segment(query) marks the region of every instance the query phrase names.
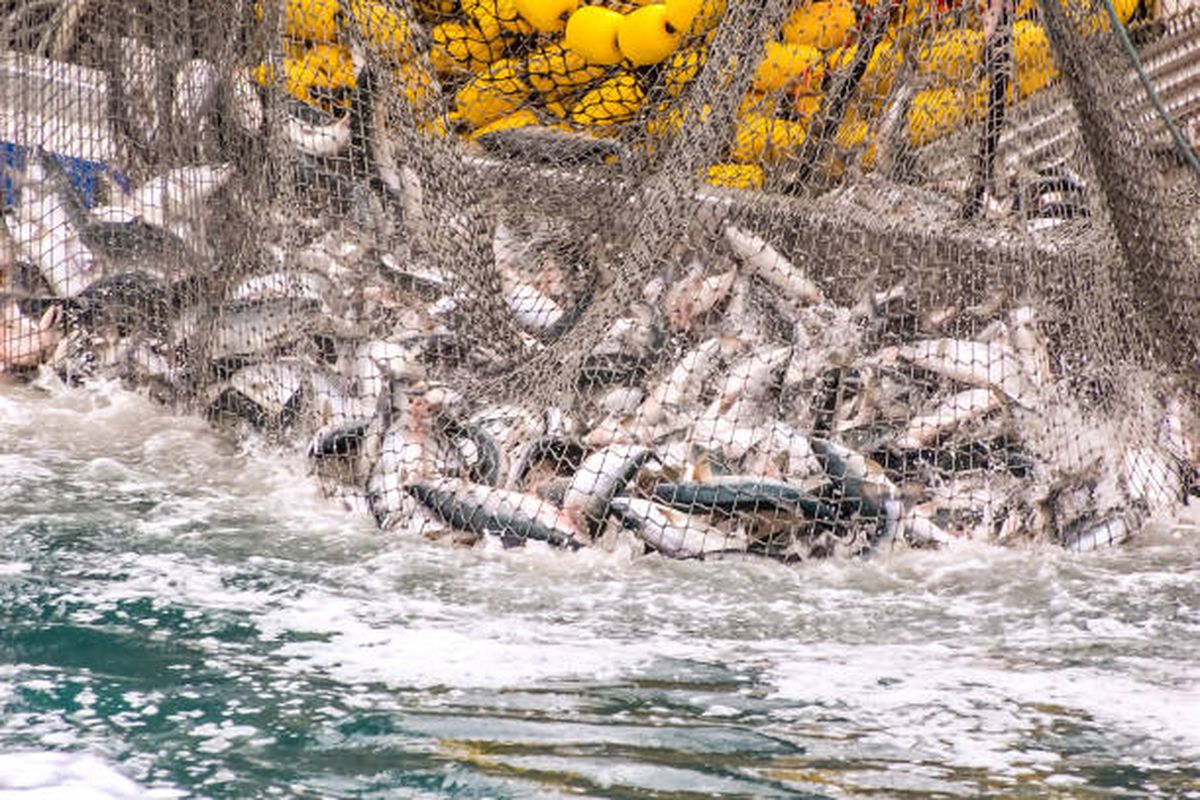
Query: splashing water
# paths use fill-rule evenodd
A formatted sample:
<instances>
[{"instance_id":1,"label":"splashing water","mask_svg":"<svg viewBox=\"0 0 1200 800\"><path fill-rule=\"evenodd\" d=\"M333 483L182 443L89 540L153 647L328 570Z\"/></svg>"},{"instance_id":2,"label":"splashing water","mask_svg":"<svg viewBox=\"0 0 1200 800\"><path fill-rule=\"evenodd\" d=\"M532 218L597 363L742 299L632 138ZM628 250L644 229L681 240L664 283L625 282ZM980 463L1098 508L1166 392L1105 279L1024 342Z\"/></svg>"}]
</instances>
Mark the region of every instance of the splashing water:
<instances>
[{"instance_id":1,"label":"splashing water","mask_svg":"<svg viewBox=\"0 0 1200 800\"><path fill-rule=\"evenodd\" d=\"M238 447L198 420L173 417L135 394L108 384L81 389L0 385L0 797L514 797L567 795L603 797L1148 796L1199 796L1200 630L1196 520L1161 526L1128 548L1082 556L1051 550L956 549L953 553L904 553L876 562L834 562L788 567L769 563L687 562L542 548L465 550L379 534L371 523L320 497L299 455Z\"/></svg>"}]
</instances>

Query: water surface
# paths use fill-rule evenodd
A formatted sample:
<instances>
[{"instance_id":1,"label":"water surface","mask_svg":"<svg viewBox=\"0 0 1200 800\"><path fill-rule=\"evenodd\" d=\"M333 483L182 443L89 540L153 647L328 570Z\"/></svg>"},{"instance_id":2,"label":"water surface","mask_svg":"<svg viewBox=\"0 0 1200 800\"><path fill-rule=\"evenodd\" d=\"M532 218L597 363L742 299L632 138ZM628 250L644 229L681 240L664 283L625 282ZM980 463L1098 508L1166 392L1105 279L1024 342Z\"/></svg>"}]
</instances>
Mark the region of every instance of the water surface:
<instances>
[{"instance_id":1,"label":"water surface","mask_svg":"<svg viewBox=\"0 0 1200 800\"><path fill-rule=\"evenodd\" d=\"M369 521L318 495L298 455L238 446L199 420L173 417L137 395L109 385L78 389L0 385L0 798L37 796L250 798L517 797L1200 797L1200 589L1195 581L1200 535L1183 525L1164 525L1129 548L1082 556L1049 550L959 549L952 553L905 553L877 561L784 566L767 563L683 563L623 553L467 550L379 534Z\"/></svg>"}]
</instances>

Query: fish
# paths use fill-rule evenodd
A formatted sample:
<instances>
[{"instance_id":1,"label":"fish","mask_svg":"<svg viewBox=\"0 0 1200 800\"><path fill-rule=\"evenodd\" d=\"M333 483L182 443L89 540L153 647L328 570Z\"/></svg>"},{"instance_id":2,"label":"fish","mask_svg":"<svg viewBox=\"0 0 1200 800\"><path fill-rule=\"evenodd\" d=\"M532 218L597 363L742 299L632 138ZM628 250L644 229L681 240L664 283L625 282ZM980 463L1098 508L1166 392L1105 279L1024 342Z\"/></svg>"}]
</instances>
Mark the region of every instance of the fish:
<instances>
[{"instance_id":1,"label":"fish","mask_svg":"<svg viewBox=\"0 0 1200 800\"><path fill-rule=\"evenodd\" d=\"M839 485L841 504L852 513L870 517L880 516L885 510L885 502L899 500L899 489L887 476L878 463L847 447L819 437L811 437L810 443L825 471Z\"/></svg>"},{"instance_id":2,"label":"fish","mask_svg":"<svg viewBox=\"0 0 1200 800\"><path fill-rule=\"evenodd\" d=\"M457 449L437 434L433 427L433 417L438 409L429 401L425 387L409 387L398 381L392 381L387 392L378 400L379 411L368 427L361 459L376 459L369 470L366 491L368 505L381 527L393 527L415 512L417 501L409 489L416 483L454 475L463 468L461 455ZM380 437L377 432L380 427L384 430Z\"/></svg>"},{"instance_id":3,"label":"fish","mask_svg":"<svg viewBox=\"0 0 1200 800\"><path fill-rule=\"evenodd\" d=\"M972 386L997 389L1015 403L1031 404L1036 396L1031 379L1026 375L1017 352L1004 341L982 342L949 338L923 340L897 347L896 352L899 358L953 380Z\"/></svg>"},{"instance_id":4,"label":"fish","mask_svg":"<svg viewBox=\"0 0 1200 800\"><path fill-rule=\"evenodd\" d=\"M306 457L311 459L342 458L357 455L366 437L369 420L351 420L339 425L330 425L319 428L312 437L306 450Z\"/></svg>"},{"instance_id":5,"label":"fish","mask_svg":"<svg viewBox=\"0 0 1200 800\"><path fill-rule=\"evenodd\" d=\"M711 413L725 413L737 403L744 405L764 401L771 392L781 386L785 369L792 355L792 345L785 345L762 352L752 352L735 364L719 387L720 392L712 407Z\"/></svg>"},{"instance_id":6,"label":"fish","mask_svg":"<svg viewBox=\"0 0 1200 800\"><path fill-rule=\"evenodd\" d=\"M142 148L151 149L156 145L160 131L162 112L159 102L160 94L159 83L164 67L163 61L158 51L132 37L122 36L118 42L118 60L115 64L118 80L110 85L118 89L120 114L119 118L125 123L126 131Z\"/></svg>"},{"instance_id":7,"label":"fish","mask_svg":"<svg viewBox=\"0 0 1200 800\"><path fill-rule=\"evenodd\" d=\"M227 97L225 102L232 120L245 133L257 137L262 133L266 117L260 88L254 78L251 70L247 68L233 70L227 82Z\"/></svg>"},{"instance_id":8,"label":"fish","mask_svg":"<svg viewBox=\"0 0 1200 800\"><path fill-rule=\"evenodd\" d=\"M1031 306L1020 306L1011 310L1008 316L1009 330L1009 339L1025 374L1036 386L1044 386L1053 379L1052 369L1048 343L1037 327L1037 314Z\"/></svg>"},{"instance_id":9,"label":"fish","mask_svg":"<svg viewBox=\"0 0 1200 800\"><path fill-rule=\"evenodd\" d=\"M895 446L904 449L919 449L928 447L948 432L965 423L979 418L1002 407L1002 402L995 389L989 387L970 389L957 393L942 403L929 414L914 417L894 442Z\"/></svg>"},{"instance_id":10,"label":"fish","mask_svg":"<svg viewBox=\"0 0 1200 800\"><path fill-rule=\"evenodd\" d=\"M194 134L212 107L220 79L216 67L210 62L204 59L194 58L183 63L175 74L172 107L173 124Z\"/></svg>"},{"instance_id":11,"label":"fish","mask_svg":"<svg viewBox=\"0 0 1200 800\"><path fill-rule=\"evenodd\" d=\"M776 419L767 424L767 434L760 442L760 460L765 463L763 468L748 470L753 474L760 474L766 477L775 477L785 480L803 480L823 472L820 461L816 456L806 434L794 426L780 419ZM765 468L766 464L770 466L770 474Z\"/></svg>"},{"instance_id":12,"label":"fish","mask_svg":"<svg viewBox=\"0 0 1200 800\"><path fill-rule=\"evenodd\" d=\"M712 553L732 551L747 551L749 544L744 535L728 532L686 513L647 499L619 496L611 501L612 512L636 532L641 539L657 551L670 558L681 559L701 558Z\"/></svg>"},{"instance_id":13,"label":"fish","mask_svg":"<svg viewBox=\"0 0 1200 800\"><path fill-rule=\"evenodd\" d=\"M304 394L309 368L302 362L287 360L273 360L244 367L231 374L228 385L253 401L269 415L278 417L300 402Z\"/></svg>"},{"instance_id":14,"label":"fish","mask_svg":"<svg viewBox=\"0 0 1200 800\"><path fill-rule=\"evenodd\" d=\"M380 527L385 529L394 525L396 519L412 513L413 503L407 490L413 483L436 474L432 467L432 460L427 452L425 437L403 420L387 428L379 444L379 457L370 472L366 486L366 494L368 506Z\"/></svg>"},{"instance_id":15,"label":"fish","mask_svg":"<svg viewBox=\"0 0 1200 800\"><path fill-rule=\"evenodd\" d=\"M19 179L20 199L10 231L20 253L38 268L39 272L56 295L65 298L75 297L103 273L102 263L86 245L81 237L80 224L83 214L82 205L56 163L48 155L27 155L24 173Z\"/></svg>"},{"instance_id":16,"label":"fish","mask_svg":"<svg viewBox=\"0 0 1200 800\"><path fill-rule=\"evenodd\" d=\"M332 281L319 272L293 270L295 271L279 271L248 276L230 287L226 294L227 301L236 302L249 302L273 300L298 299L317 301L324 313L333 313L333 309L337 302L337 292Z\"/></svg>"},{"instance_id":17,"label":"fish","mask_svg":"<svg viewBox=\"0 0 1200 800\"><path fill-rule=\"evenodd\" d=\"M587 535L570 515L542 498L520 492L485 486L456 478L444 478L433 481L414 483L406 487L406 491L443 520L454 527L480 534L498 536L505 540L520 542L529 539L544 541L553 546L574 550L583 548Z\"/></svg>"},{"instance_id":18,"label":"fish","mask_svg":"<svg viewBox=\"0 0 1200 800\"><path fill-rule=\"evenodd\" d=\"M647 462L656 458L652 450L639 444L614 444L590 454L579 467L567 488L563 500L563 510L582 520L591 534L595 535L607 514L611 499L623 491Z\"/></svg>"},{"instance_id":19,"label":"fish","mask_svg":"<svg viewBox=\"0 0 1200 800\"><path fill-rule=\"evenodd\" d=\"M348 150L351 143L351 119L349 114L331 119L324 114L314 119L312 113L316 111L305 106L305 113L290 113L286 115L283 131L284 140L298 152L315 157L334 157Z\"/></svg>"},{"instance_id":20,"label":"fish","mask_svg":"<svg viewBox=\"0 0 1200 800\"><path fill-rule=\"evenodd\" d=\"M348 355L342 365L342 373L347 378L351 393L371 404L376 403L392 379L415 383L426 379L428 371L424 362L423 341L400 342L372 339L358 344Z\"/></svg>"},{"instance_id":21,"label":"fish","mask_svg":"<svg viewBox=\"0 0 1200 800\"><path fill-rule=\"evenodd\" d=\"M165 335L173 308L172 290L161 277L137 270L103 276L94 281L75 298L73 324L94 328L103 325L115 325L124 330L138 330L157 336Z\"/></svg>"},{"instance_id":22,"label":"fish","mask_svg":"<svg viewBox=\"0 0 1200 800\"><path fill-rule=\"evenodd\" d=\"M646 398L633 414L638 422L646 426L659 425L697 400L705 383L718 368L720 355L732 346L728 339L711 338L705 340L690 351L649 391Z\"/></svg>"},{"instance_id":23,"label":"fish","mask_svg":"<svg viewBox=\"0 0 1200 800\"><path fill-rule=\"evenodd\" d=\"M610 388L595 402L598 409L608 414L621 416L635 413L645 399L645 391L639 386L616 386Z\"/></svg>"},{"instance_id":24,"label":"fish","mask_svg":"<svg viewBox=\"0 0 1200 800\"><path fill-rule=\"evenodd\" d=\"M584 369L590 369L597 373L594 377L595 382L630 381L642 373L654 355L658 352L665 342L665 335L660 323L660 315L657 308L644 302L634 302L625 314L614 320L585 358Z\"/></svg>"},{"instance_id":25,"label":"fish","mask_svg":"<svg viewBox=\"0 0 1200 800\"><path fill-rule=\"evenodd\" d=\"M522 443L508 461L508 472L505 477L505 488L541 495L548 484L556 483L562 478L574 475L586 457L586 451L581 443L568 436L546 433L532 441Z\"/></svg>"},{"instance_id":26,"label":"fish","mask_svg":"<svg viewBox=\"0 0 1200 800\"><path fill-rule=\"evenodd\" d=\"M898 534L910 545L922 547L927 547L931 545L946 546L955 544L958 540L943 529L934 521L928 510L919 506L915 506L900 514L898 522Z\"/></svg>"},{"instance_id":27,"label":"fish","mask_svg":"<svg viewBox=\"0 0 1200 800\"><path fill-rule=\"evenodd\" d=\"M749 271L779 291L788 300L802 304L820 304L825 298L819 286L773 247L758 237L731 225L724 228L725 240L733 251L745 264Z\"/></svg>"},{"instance_id":28,"label":"fish","mask_svg":"<svg viewBox=\"0 0 1200 800\"><path fill-rule=\"evenodd\" d=\"M493 487L500 487L507 474L508 468L507 461L497 442L479 425L455 425L447 432L460 452L467 470L467 476L474 482Z\"/></svg>"},{"instance_id":29,"label":"fish","mask_svg":"<svg viewBox=\"0 0 1200 800\"><path fill-rule=\"evenodd\" d=\"M196 251L193 245L181 238L171 229L156 227L137 217L121 222L96 220L92 214L79 227L80 237L87 248L105 263L111 265L106 273L138 271L151 274L162 280L178 275L180 270L192 270L197 265L193 255Z\"/></svg>"},{"instance_id":30,"label":"fish","mask_svg":"<svg viewBox=\"0 0 1200 800\"><path fill-rule=\"evenodd\" d=\"M678 331L690 330L697 321L702 320L718 305L728 297L737 275L737 267L715 274L707 274L704 265L696 258L690 266L688 275L672 284L666 291L662 301L664 317L669 328Z\"/></svg>"},{"instance_id":31,"label":"fish","mask_svg":"<svg viewBox=\"0 0 1200 800\"><path fill-rule=\"evenodd\" d=\"M14 300L5 300L0 312L0 373L35 367L45 362L55 350L63 337L64 312L62 306L52 303L35 319L25 315Z\"/></svg>"},{"instance_id":32,"label":"fish","mask_svg":"<svg viewBox=\"0 0 1200 800\"><path fill-rule=\"evenodd\" d=\"M565 310L550 298L509 272L502 271L500 274L505 303L519 324L527 330L533 332L547 332L554 328L565 316Z\"/></svg>"},{"instance_id":33,"label":"fish","mask_svg":"<svg viewBox=\"0 0 1200 800\"><path fill-rule=\"evenodd\" d=\"M1098 519L1089 519L1069 527L1063 534L1062 545L1068 551L1082 553L1120 545L1132 536L1131 526L1124 513L1114 513Z\"/></svg>"},{"instance_id":34,"label":"fish","mask_svg":"<svg viewBox=\"0 0 1200 800\"><path fill-rule=\"evenodd\" d=\"M801 515L806 518L832 521L837 519L837 510L800 486L782 481L747 475L725 475L711 478L705 481L680 483L660 482L653 487L651 494L655 500L668 506L693 513L720 513L724 514L782 512Z\"/></svg>"},{"instance_id":35,"label":"fish","mask_svg":"<svg viewBox=\"0 0 1200 800\"><path fill-rule=\"evenodd\" d=\"M201 306L190 310L173 321L174 340L205 349L209 359L215 361L264 353L296 342L313 334L319 315L319 304L313 301L270 300L254 302L229 303L216 307Z\"/></svg>"},{"instance_id":36,"label":"fish","mask_svg":"<svg viewBox=\"0 0 1200 800\"><path fill-rule=\"evenodd\" d=\"M203 206L216 193L227 185L236 171L232 161L218 164L203 164L186 166L173 169L154 177L135 188L129 195L126 201L139 217L149 224L167 228L171 222L186 221L203 217Z\"/></svg>"}]
</instances>

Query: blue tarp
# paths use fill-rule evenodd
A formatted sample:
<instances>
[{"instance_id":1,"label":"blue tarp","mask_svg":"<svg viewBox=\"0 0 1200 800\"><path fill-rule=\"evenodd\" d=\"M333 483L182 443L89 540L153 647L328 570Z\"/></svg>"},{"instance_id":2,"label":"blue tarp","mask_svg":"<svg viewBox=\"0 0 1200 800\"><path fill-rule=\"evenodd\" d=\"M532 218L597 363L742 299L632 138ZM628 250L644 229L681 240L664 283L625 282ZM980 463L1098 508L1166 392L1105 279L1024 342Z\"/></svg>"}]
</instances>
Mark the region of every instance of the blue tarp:
<instances>
[{"instance_id":1,"label":"blue tarp","mask_svg":"<svg viewBox=\"0 0 1200 800\"><path fill-rule=\"evenodd\" d=\"M96 183L98 177L105 173L124 190L131 188L125 176L103 164L55 154L50 154L62 166L86 207L90 208L95 205ZM11 143L0 143L0 208L7 209L11 207L16 198L16 189L9 170L23 170L27 149Z\"/></svg>"}]
</instances>

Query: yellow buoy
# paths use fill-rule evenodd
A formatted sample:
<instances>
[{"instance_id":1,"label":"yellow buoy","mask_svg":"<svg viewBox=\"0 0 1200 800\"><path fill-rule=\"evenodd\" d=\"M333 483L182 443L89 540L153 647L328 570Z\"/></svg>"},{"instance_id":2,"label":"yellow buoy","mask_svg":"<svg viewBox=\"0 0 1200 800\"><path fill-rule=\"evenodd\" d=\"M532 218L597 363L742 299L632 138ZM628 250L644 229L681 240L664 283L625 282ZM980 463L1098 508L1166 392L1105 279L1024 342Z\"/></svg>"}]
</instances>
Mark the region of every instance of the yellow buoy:
<instances>
[{"instance_id":1,"label":"yellow buoy","mask_svg":"<svg viewBox=\"0 0 1200 800\"><path fill-rule=\"evenodd\" d=\"M752 81L754 90L766 93L799 83L810 84L819 82L823 69L823 59L820 51L811 46L773 42L769 42L766 46L764 56L756 68Z\"/></svg>"},{"instance_id":2,"label":"yellow buoy","mask_svg":"<svg viewBox=\"0 0 1200 800\"><path fill-rule=\"evenodd\" d=\"M542 33L558 33L564 30L567 20L579 5L579 0L514 0L514 4L517 11L536 30Z\"/></svg>"},{"instance_id":3,"label":"yellow buoy","mask_svg":"<svg viewBox=\"0 0 1200 800\"><path fill-rule=\"evenodd\" d=\"M323 43L332 43L336 41L339 27L338 20L341 11L338 0L284 0L283 7L285 34L289 37ZM262 0L255 4L255 15L261 22L265 17Z\"/></svg>"},{"instance_id":4,"label":"yellow buoy","mask_svg":"<svg viewBox=\"0 0 1200 800\"><path fill-rule=\"evenodd\" d=\"M1023 98L1044 87L1057 78L1058 70L1044 29L1038 24L1028 20L1020 20L1013 25L1013 88L1017 99Z\"/></svg>"},{"instance_id":5,"label":"yellow buoy","mask_svg":"<svg viewBox=\"0 0 1200 800\"><path fill-rule=\"evenodd\" d=\"M766 161L778 161L793 153L805 140L807 133L806 127L802 123L773 118L765 115L748 115L740 119L735 129L735 142L730 154L730 159L735 162L757 164Z\"/></svg>"},{"instance_id":6,"label":"yellow buoy","mask_svg":"<svg viewBox=\"0 0 1200 800\"><path fill-rule=\"evenodd\" d=\"M762 168L753 164L720 163L709 166L706 175L707 182L713 185L730 188L749 189L759 189L763 187L765 176Z\"/></svg>"},{"instance_id":7,"label":"yellow buoy","mask_svg":"<svg viewBox=\"0 0 1200 800\"><path fill-rule=\"evenodd\" d=\"M638 113L646 95L633 74L622 72L607 79L583 95L571 111L571 120L577 124L593 126L609 126L630 120Z\"/></svg>"},{"instance_id":8,"label":"yellow buoy","mask_svg":"<svg viewBox=\"0 0 1200 800\"><path fill-rule=\"evenodd\" d=\"M510 130L539 124L539 120L536 114L530 109L521 109L510 114L504 116L478 128L469 135L469 139L476 139L487 134L504 130Z\"/></svg>"},{"instance_id":9,"label":"yellow buoy","mask_svg":"<svg viewBox=\"0 0 1200 800\"><path fill-rule=\"evenodd\" d=\"M493 63L483 72L459 89L455 96L455 116L474 128L478 128L516 111L528 97L529 87L520 76L518 63L505 59Z\"/></svg>"},{"instance_id":10,"label":"yellow buoy","mask_svg":"<svg viewBox=\"0 0 1200 800\"><path fill-rule=\"evenodd\" d=\"M908 120L908 132L910 141L914 147L920 147L963 127L967 123L981 118L986 105L985 93L977 88L969 92L957 87L941 87L922 90L914 95L909 107Z\"/></svg>"},{"instance_id":11,"label":"yellow buoy","mask_svg":"<svg viewBox=\"0 0 1200 800\"><path fill-rule=\"evenodd\" d=\"M619 63L623 57L618 45L618 29L624 19L622 14L601 6L583 6L572 13L567 23L563 43L570 50L578 54L588 63L599 65L613 65Z\"/></svg>"},{"instance_id":12,"label":"yellow buoy","mask_svg":"<svg viewBox=\"0 0 1200 800\"><path fill-rule=\"evenodd\" d=\"M372 48L378 54L393 63L404 62L413 56L412 42L412 26L403 12L389 7L384 3L367 0L351 0L349 9L358 33Z\"/></svg>"},{"instance_id":13,"label":"yellow buoy","mask_svg":"<svg viewBox=\"0 0 1200 800\"><path fill-rule=\"evenodd\" d=\"M937 76L947 83L961 83L974 79L981 64L984 45L982 32L968 29L955 29L941 32L918 50L917 57L919 74Z\"/></svg>"},{"instance_id":14,"label":"yellow buoy","mask_svg":"<svg viewBox=\"0 0 1200 800\"><path fill-rule=\"evenodd\" d=\"M700 48L674 53L663 72L663 86L668 96L673 97L679 95L690 81L697 75L700 68L705 63L706 55L705 48Z\"/></svg>"},{"instance_id":15,"label":"yellow buoy","mask_svg":"<svg viewBox=\"0 0 1200 800\"><path fill-rule=\"evenodd\" d=\"M638 9L624 16L618 29L618 43L620 51L625 58L636 66L645 66L659 63L667 59L677 48L682 34L669 24L666 18L666 6L661 4L651 4Z\"/></svg>"},{"instance_id":16,"label":"yellow buoy","mask_svg":"<svg viewBox=\"0 0 1200 800\"><path fill-rule=\"evenodd\" d=\"M805 45L822 50L831 50L844 45L857 26L857 20L851 0L816 0L805 4L790 13L782 27L783 42L799 45Z\"/></svg>"},{"instance_id":17,"label":"yellow buoy","mask_svg":"<svg viewBox=\"0 0 1200 800\"><path fill-rule=\"evenodd\" d=\"M462 0L462 11L483 31L497 29L503 32L520 35L528 35L534 32L534 27L518 13L514 0Z\"/></svg>"},{"instance_id":18,"label":"yellow buoy","mask_svg":"<svg viewBox=\"0 0 1200 800\"><path fill-rule=\"evenodd\" d=\"M504 50L504 40L500 37L488 37L474 25L455 22L448 22L436 25L431 32L430 61L439 74L451 74L463 72L479 73L501 56Z\"/></svg>"},{"instance_id":19,"label":"yellow buoy","mask_svg":"<svg viewBox=\"0 0 1200 800\"><path fill-rule=\"evenodd\" d=\"M529 54L526 64L527 79L532 87L540 93L549 101L559 100L583 86L603 76L605 72L604 67L589 65L579 54L567 49L562 44L550 44L536 50Z\"/></svg>"}]
</instances>

